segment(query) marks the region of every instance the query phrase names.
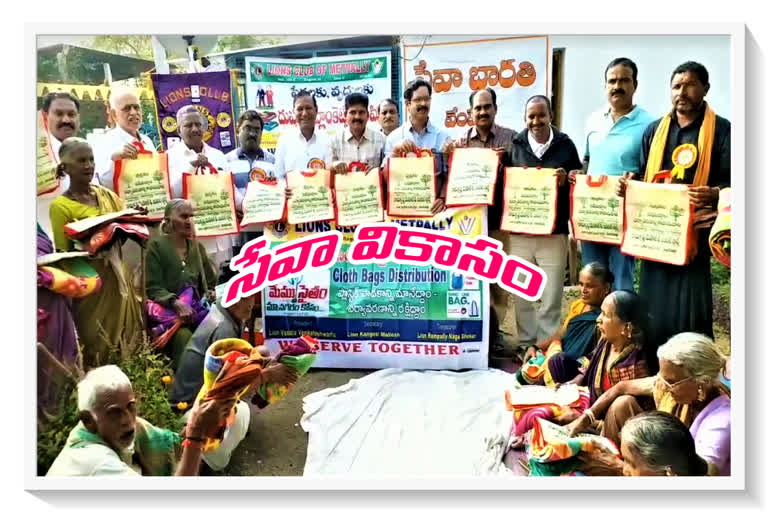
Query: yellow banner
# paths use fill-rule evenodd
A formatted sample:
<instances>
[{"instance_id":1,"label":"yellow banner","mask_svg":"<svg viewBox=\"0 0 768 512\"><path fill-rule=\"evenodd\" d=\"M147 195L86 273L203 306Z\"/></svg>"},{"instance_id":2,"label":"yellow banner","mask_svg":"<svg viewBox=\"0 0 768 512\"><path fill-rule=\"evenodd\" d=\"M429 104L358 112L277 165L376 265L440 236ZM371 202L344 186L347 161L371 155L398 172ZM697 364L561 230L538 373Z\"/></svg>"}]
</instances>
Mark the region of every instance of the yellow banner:
<instances>
[{"instance_id":1,"label":"yellow banner","mask_svg":"<svg viewBox=\"0 0 768 512\"><path fill-rule=\"evenodd\" d=\"M37 83L37 96L42 97L49 93L58 91L71 93L81 100L85 99L86 93L89 100L101 100L106 101L109 96L111 86L100 85L64 84L52 83ZM134 90L140 99L153 99L154 95L151 88L137 87Z\"/></svg>"}]
</instances>

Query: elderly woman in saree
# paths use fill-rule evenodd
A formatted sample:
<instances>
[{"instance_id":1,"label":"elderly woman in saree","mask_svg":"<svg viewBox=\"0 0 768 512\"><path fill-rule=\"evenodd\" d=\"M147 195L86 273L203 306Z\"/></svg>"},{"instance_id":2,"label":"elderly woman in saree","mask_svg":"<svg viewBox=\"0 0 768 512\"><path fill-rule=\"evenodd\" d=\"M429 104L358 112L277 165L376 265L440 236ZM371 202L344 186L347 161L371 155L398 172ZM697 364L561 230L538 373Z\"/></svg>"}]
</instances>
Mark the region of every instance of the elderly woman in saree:
<instances>
[{"instance_id":1,"label":"elderly woman in saree","mask_svg":"<svg viewBox=\"0 0 768 512\"><path fill-rule=\"evenodd\" d=\"M682 333L673 337L658 349L657 353L660 365L659 373L653 377L621 382L600 397L584 414L569 425L570 433L574 435L597 423L597 418L604 418L600 428L601 434L618 444L620 432L629 419L643 412L642 399L652 399L657 410L674 414L690 431L696 445L696 452L710 464L709 474L730 475L730 390L718 379L726 361L711 339L701 334L693 333Z\"/></svg>"},{"instance_id":2,"label":"elderly woman in saree","mask_svg":"<svg viewBox=\"0 0 768 512\"><path fill-rule=\"evenodd\" d=\"M112 243L99 251L91 262L102 281L100 291L74 302L74 316L83 354L83 362L86 367L96 366L106 361L108 354L134 340L142 331L142 317L140 305L131 281L128 277L119 243ZM91 183L94 175L94 160L92 148L84 139L72 137L64 141L59 151L60 161L58 171L70 177L69 189L51 203L50 216L56 250L71 251L75 249L74 242L65 235L64 226L75 221L119 211L125 208L123 201L108 189Z\"/></svg>"},{"instance_id":3,"label":"elderly woman in saree","mask_svg":"<svg viewBox=\"0 0 768 512\"><path fill-rule=\"evenodd\" d=\"M176 369L186 346L195 329L205 317L208 311L202 304L202 298L206 297L209 303L215 302L216 275L201 243L194 239L194 211L191 203L182 199L174 199L167 204L161 229L162 234L150 240L148 245L146 286L148 298L148 314L153 340L163 340L165 353L172 359L172 367Z\"/></svg>"},{"instance_id":4,"label":"elderly woman in saree","mask_svg":"<svg viewBox=\"0 0 768 512\"><path fill-rule=\"evenodd\" d=\"M687 427L674 415L660 411L653 411L638 415L628 421L621 432L621 451L624 461L623 476L703 476L708 474L708 464L696 451L694 439Z\"/></svg>"},{"instance_id":5,"label":"elderly woman in saree","mask_svg":"<svg viewBox=\"0 0 768 512\"><path fill-rule=\"evenodd\" d=\"M523 358L524 364L517 374L517 380L522 384L544 384L552 386L575 378L579 373L580 364L579 360L594 349L599 333L596 322L602 303L611 291L613 276L605 265L598 263L591 263L583 267L579 275L580 298L574 301L562 326L552 337L537 342L535 347L530 347Z\"/></svg>"},{"instance_id":6,"label":"elderly woman in saree","mask_svg":"<svg viewBox=\"0 0 768 512\"><path fill-rule=\"evenodd\" d=\"M648 315L641 298L633 292L621 290L611 293L603 301L597 323L601 338L594 350L590 355L584 371L569 383L579 385L586 385L590 395L590 405L602 395L621 381L643 378L649 374L643 351L647 331Z\"/></svg>"},{"instance_id":7,"label":"elderly woman in saree","mask_svg":"<svg viewBox=\"0 0 768 512\"><path fill-rule=\"evenodd\" d=\"M53 369L60 364L66 370L77 363L78 353L77 337L71 311L72 303L71 299L52 290L55 279L47 269L38 267L37 309L38 341L56 361L38 357L38 375L37 379L38 399L38 418L45 419L47 415L56 413L57 393L61 386L56 377L62 373ZM37 257L43 256L54 252L53 243L38 222L37 229Z\"/></svg>"}]
</instances>

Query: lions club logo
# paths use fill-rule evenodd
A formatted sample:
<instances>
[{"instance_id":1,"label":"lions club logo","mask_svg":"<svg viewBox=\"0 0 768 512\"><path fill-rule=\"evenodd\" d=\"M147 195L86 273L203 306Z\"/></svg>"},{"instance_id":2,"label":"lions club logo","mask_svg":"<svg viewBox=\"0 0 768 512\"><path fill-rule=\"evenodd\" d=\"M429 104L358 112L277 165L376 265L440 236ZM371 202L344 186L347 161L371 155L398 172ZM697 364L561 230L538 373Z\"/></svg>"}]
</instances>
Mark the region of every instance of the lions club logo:
<instances>
[{"instance_id":1,"label":"lions club logo","mask_svg":"<svg viewBox=\"0 0 768 512\"><path fill-rule=\"evenodd\" d=\"M162 119L162 127L165 132L172 133L177 130L177 120L173 117L169 116Z\"/></svg>"},{"instance_id":2,"label":"lions club logo","mask_svg":"<svg viewBox=\"0 0 768 512\"><path fill-rule=\"evenodd\" d=\"M220 112L222 113L219 113L216 119L217 123L220 128L227 128L230 126L231 122L231 118L229 114L225 112Z\"/></svg>"}]
</instances>

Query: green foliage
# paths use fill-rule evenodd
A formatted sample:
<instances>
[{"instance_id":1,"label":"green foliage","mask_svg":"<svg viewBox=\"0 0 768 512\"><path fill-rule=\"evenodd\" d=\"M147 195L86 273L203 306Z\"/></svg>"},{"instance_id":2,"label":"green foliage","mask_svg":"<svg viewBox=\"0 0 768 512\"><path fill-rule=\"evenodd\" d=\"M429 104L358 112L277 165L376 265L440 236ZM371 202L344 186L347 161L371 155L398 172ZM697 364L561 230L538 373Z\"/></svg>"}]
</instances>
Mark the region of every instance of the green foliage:
<instances>
[{"instance_id":1,"label":"green foliage","mask_svg":"<svg viewBox=\"0 0 768 512\"><path fill-rule=\"evenodd\" d=\"M76 425L79 420L76 392L74 383L69 383L62 392L61 401L62 405L58 415L50 421L44 424L38 423L37 452L37 463L38 475L42 476L46 474L58 454L64 446L72 428Z\"/></svg>"},{"instance_id":2,"label":"green foliage","mask_svg":"<svg viewBox=\"0 0 768 512\"><path fill-rule=\"evenodd\" d=\"M256 47L276 45L283 41L284 38L278 37L243 35L225 35L219 37L215 52L225 52Z\"/></svg>"},{"instance_id":3,"label":"green foliage","mask_svg":"<svg viewBox=\"0 0 768 512\"><path fill-rule=\"evenodd\" d=\"M153 53L151 40L151 36L133 35L99 35L93 37L90 43L91 49L149 60L153 60Z\"/></svg>"},{"instance_id":4,"label":"green foliage","mask_svg":"<svg viewBox=\"0 0 768 512\"><path fill-rule=\"evenodd\" d=\"M712 257L711 264L711 270L713 290L713 294L717 297L730 303L730 290L731 276L730 269Z\"/></svg>"},{"instance_id":5,"label":"green foliage","mask_svg":"<svg viewBox=\"0 0 768 512\"><path fill-rule=\"evenodd\" d=\"M156 351L147 343L142 343L133 355L120 362L113 362L121 368L131 381L138 403L138 415L156 426L178 432L182 425L170 405L166 386L162 381L162 377L173 375L170 358Z\"/></svg>"}]
</instances>

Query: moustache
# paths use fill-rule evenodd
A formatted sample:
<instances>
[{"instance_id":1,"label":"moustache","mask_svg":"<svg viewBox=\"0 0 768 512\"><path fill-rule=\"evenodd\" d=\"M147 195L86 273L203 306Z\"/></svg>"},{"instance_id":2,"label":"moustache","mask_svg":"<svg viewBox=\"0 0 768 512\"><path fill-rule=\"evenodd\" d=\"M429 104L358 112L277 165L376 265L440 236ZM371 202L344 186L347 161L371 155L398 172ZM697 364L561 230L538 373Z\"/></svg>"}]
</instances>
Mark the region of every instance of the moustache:
<instances>
[{"instance_id":1,"label":"moustache","mask_svg":"<svg viewBox=\"0 0 768 512\"><path fill-rule=\"evenodd\" d=\"M423 106L421 106L417 108L417 111L426 111L428 110L427 107Z\"/></svg>"},{"instance_id":2,"label":"moustache","mask_svg":"<svg viewBox=\"0 0 768 512\"><path fill-rule=\"evenodd\" d=\"M613 90L612 94L625 94L625 91L621 90L622 89L618 89L614 91Z\"/></svg>"},{"instance_id":3,"label":"moustache","mask_svg":"<svg viewBox=\"0 0 768 512\"><path fill-rule=\"evenodd\" d=\"M75 128L73 124L72 123L64 122L63 122L58 124L58 128L67 127L69 127L74 130Z\"/></svg>"}]
</instances>

